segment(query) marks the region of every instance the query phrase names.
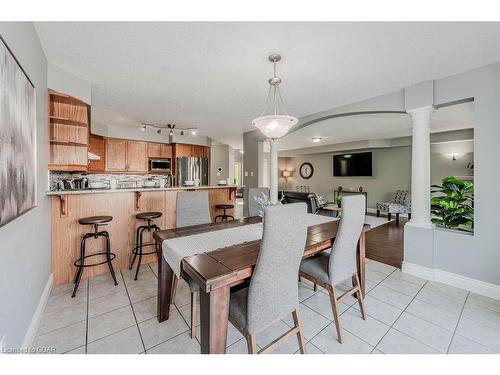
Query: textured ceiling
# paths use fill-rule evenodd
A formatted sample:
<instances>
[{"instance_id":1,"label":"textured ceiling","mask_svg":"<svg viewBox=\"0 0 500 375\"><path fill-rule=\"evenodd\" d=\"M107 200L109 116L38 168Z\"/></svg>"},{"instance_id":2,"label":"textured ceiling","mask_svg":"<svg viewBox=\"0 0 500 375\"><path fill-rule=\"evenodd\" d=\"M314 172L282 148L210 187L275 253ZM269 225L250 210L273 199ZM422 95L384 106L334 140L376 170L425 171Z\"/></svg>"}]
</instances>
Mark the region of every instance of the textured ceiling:
<instances>
[{"instance_id":1,"label":"textured ceiling","mask_svg":"<svg viewBox=\"0 0 500 375\"><path fill-rule=\"evenodd\" d=\"M283 78L282 91L288 112L299 117L398 90L415 83L459 73L500 60L500 23L281 23L277 22L259 23L109 23L52 23L42 22L35 25L49 62L92 83L93 121L137 127L140 122L175 123L180 126L200 128L200 133L237 147L241 147L241 134L252 127L250 121L261 113L267 90L267 78L271 76L272 68L266 57L275 51L284 55L278 73ZM385 132L383 123L379 132Z\"/></svg>"}]
</instances>

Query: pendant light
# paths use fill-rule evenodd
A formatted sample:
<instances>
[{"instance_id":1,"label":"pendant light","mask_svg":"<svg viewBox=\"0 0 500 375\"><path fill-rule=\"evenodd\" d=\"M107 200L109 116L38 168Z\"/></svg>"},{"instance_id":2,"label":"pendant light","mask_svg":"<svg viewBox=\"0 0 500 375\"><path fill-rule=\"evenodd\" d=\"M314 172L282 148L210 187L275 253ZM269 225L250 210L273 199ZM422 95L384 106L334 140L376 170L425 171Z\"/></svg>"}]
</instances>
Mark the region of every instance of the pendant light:
<instances>
[{"instance_id":1,"label":"pendant light","mask_svg":"<svg viewBox=\"0 0 500 375\"><path fill-rule=\"evenodd\" d=\"M277 77L277 69L276 64L281 60L281 56L278 54L273 54L268 57L269 61L273 63L274 73L273 77L268 80L270 86L269 89L265 107L260 116L252 121L252 124L258 128L268 139L278 139L284 136L292 127L298 123L298 119L292 116L287 115L284 106L280 91L279 86L282 81L281 78Z\"/></svg>"}]
</instances>

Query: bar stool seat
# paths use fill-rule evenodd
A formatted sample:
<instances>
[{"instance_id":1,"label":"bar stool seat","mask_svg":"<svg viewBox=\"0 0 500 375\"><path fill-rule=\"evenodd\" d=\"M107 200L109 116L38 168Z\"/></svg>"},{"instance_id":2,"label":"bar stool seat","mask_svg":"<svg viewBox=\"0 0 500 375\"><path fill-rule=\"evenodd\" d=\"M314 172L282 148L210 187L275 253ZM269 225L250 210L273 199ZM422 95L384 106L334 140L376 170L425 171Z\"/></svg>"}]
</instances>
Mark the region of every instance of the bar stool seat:
<instances>
[{"instance_id":1,"label":"bar stool seat","mask_svg":"<svg viewBox=\"0 0 500 375\"><path fill-rule=\"evenodd\" d=\"M78 220L79 224L84 225L103 224L111 221L114 218L111 216L94 216L90 217L82 218Z\"/></svg>"},{"instance_id":2,"label":"bar stool seat","mask_svg":"<svg viewBox=\"0 0 500 375\"><path fill-rule=\"evenodd\" d=\"M227 221L229 217L230 218L233 220L235 220L233 216L232 215L228 215L226 211L229 209L233 209L235 205L231 204L216 204L216 209L221 209L223 210L223 214L221 215L217 215L214 220L217 222L217 218L221 218L221 221Z\"/></svg>"},{"instance_id":3,"label":"bar stool seat","mask_svg":"<svg viewBox=\"0 0 500 375\"><path fill-rule=\"evenodd\" d=\"M93 231L84 234L80 244L80 257L73 263L77 270L74 281L75 286L72 294L72 298L76 295L83 272L84 268L96 266L107 263L115 285L118 285L113 267L112 266L112 261L117 255L111 252L110 247L110 237L108 232L99 230L99 225L107 225L106 223L112 221L113 217L111 216L93 216L79 219L78 222L82 225L92 225ZM92 237L96 239L99 237L105 237L105 249L104 251L86 255L86 240ZM97 261L93 263L85 263L86 259L105 255L106 259L101 261Z\"/></svg>"},{"instance_id":4,"label":"bar stool seat","mask_svg":"<svg viewBox=\"0 0 500 375\"><path fill-rule=\"evenodd\" d=\"M163 213L159 212L143 212L145 213L140 213L136 215L136 218L139 219L147 220L150 219L150 220L161 217Z\"/></svg>"},{"instance_id":5,"label":"bar stool seat","mask_svg":"<svg viewBox=\"0 0 500 375\"><path fill-rule=\"evenodd\" d=\"M135 274L134 280L137 280L140 267L141 266L142 256L156 253L159 257L160 252L160 248L156 242L151 242L143 243L143 232L147 230L149 232L152 230L157 231L161 229L155 224L151 221L162 216L162 212L145 212L136 214L136 218L140 220L145 220L147 221L146 225L142 225L137 228L136 233L136 246L131 250L134 255L132 261L128 270L132 270L135 261L138 255L139 257L138 262ZM153 246L154 250L147 252L143 252L143 247Z\"/></svg>"}]
</instances>

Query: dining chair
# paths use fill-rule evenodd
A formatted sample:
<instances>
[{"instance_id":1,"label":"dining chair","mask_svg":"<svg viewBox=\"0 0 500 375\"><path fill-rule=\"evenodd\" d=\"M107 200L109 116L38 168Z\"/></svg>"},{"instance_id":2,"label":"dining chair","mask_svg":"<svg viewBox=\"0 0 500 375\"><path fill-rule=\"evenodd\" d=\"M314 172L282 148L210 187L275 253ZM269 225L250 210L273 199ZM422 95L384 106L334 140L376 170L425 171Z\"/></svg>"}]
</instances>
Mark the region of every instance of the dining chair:
<instances>
[{"instance_id":1,"label":"dining chair","mask_svg":"<svg viewBox=\"0 0 500 375\"><path fill-rule=\"evenodd\" d=\"M176 202L176 228L211 223L211 219L209 207L208 191L181 191L177 193ZM196 328L196 318L197 296L200 287L195 283L188 279L186 281L189 286L191 294L191 338L195 338ZM176 292L178 281L178 277L174 274L171 299L172 303L175 303Z\"/></svg>"},{"instance_id":2,"label":"dining chair","mask_svg":"<svg viewBox=\"0 0 500 375\"><path fill-rule=\"evenodd\" d=\"M247 193L247 197L246 202L248 209L248 216L258 216L262 209L261 205L256 202L255 198L263 195L269 199L270 195L270 188L249 188Z\"/></svg>"},{"instance_id":3,"label":"dining chair","mask_svg":"<svg viewBox=\"0 0 500 375\"><path fill-rule=\"evenodd\" d=\"M273 206L264 208L263 234L258 257L253 274L248 287L232 292L230 296L229 321L246 337L249 354L257 354L256 334L277 322L289 314L293 317L295 326L258 352L267 353L275 349L282 340L296 333L299 343L300 351L304 354L304 339L297 309L299 305L297 276L306 241L307 231L307 225L304 221L307 211L307 206L303 203Z\"/></svg>"},{"instance_id":4,"label":"dining chair","mask_svg":"<svg viewBox=\"0 0 500 375\"><path fill-rule=\"evenodd\" d=\"M338 341L342 344L342 333L339 316L338 305L342 300L349 296L356 295L360 308L362 318L366 320L363 296L361 291L359 277L357 270L357 248L358 240L363 229L365 217L365 197L361 195L348 196L342 197L342 216L332 248L312 257L302 260L299 275L326 289L329 295L336 327ZM338 297L334 287L350 278L352 280L353 288Z\"/></svg>"}]
</instances>

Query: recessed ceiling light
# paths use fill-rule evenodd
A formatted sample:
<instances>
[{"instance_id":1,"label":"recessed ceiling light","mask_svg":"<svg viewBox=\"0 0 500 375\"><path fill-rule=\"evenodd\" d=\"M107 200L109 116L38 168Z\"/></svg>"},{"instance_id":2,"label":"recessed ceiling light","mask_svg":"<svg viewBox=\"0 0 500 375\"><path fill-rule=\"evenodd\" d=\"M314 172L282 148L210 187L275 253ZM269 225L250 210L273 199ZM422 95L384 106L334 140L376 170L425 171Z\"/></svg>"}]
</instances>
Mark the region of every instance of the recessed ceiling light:
<instances>
[{"instance_id":1,"label":"recessed ceiling light","mask_svg":"<svg viewBox=\"0 0 500 375\"><path fill-rule=\"evenodd\" d=\"M313 142L317 143L321 141L323 139L320 137L313 137L312 140Z\"/></svg>"}]
</instances>

